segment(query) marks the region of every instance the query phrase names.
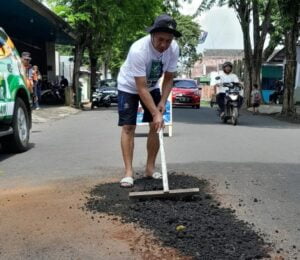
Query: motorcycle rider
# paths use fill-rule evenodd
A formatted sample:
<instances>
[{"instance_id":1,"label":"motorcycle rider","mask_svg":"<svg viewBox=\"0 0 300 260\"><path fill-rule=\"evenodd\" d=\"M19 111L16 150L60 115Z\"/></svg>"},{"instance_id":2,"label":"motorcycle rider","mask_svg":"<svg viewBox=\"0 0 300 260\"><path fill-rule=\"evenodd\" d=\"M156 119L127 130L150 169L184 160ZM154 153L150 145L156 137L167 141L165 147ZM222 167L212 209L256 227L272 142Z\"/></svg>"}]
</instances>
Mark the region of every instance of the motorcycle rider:
<instances>
[{"instance_id":1,"label":"motorcycle rider","mask_svg":"<svg viewBox=\"0 0 300 260\"><path fill-rule=\"evenodd\" d=\"M222 117L224 116L225 106L225 95L227 88L223 86L223 83L230 83L234 82L235 83L239 83L239 80L236 74L232 73L233 65L231 62L227 61L222 65L223 72L219 77L219 81L215 86L217 94L216 99L217 102L219 107L220 112L220 116ZM240 97L239 103L241 106L242 100L242 94L240 91L240 93L241 99Z\"/></svg>"}]
</instances>

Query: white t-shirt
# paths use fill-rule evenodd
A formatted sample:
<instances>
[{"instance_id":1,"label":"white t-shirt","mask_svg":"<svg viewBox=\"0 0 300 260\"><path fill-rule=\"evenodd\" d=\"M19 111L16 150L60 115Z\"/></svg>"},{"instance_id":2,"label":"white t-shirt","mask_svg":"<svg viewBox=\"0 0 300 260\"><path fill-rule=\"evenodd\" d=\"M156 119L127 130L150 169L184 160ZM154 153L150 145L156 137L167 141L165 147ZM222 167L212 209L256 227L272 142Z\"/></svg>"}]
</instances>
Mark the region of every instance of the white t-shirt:
<instances>
[{"instance_id":1,"label":"white t-shirt","mask_svg":"<svg viewBox=\"0 0 300 260\"><path fill-rule=\"evenodd\" d=\"M138 93L135 81L135 77L141 77L146 76L147 80L147 84L150 92L151 91L159 87L159 80L165 71L172 72L176 72L177 68L177 63L179 55L179 47L175 40L173 40L170 46L167 50L162 53L158 52L153 46L151 40L151 36L147 35L134 43L133 44L130 49L126 60L120 69L118 77L118 89L125 92L134 94L138 94Z\"/></svg>"},{"instance_id":2,"label":"white t-shirt","mask_svg":"<svg viewBox=\"0 0 300 260\"><path fill-rule=\"evenodd\" d=\"M239 80L236 74L233 73L227 74L224 73L220 75L220 79L219 79L217 84L219 85L218 92L219 93L225 93L227 89L226 87L223 87L223 83L229 83L233 82L238 83L239 81Z\"/></svg>"}]
</instances>

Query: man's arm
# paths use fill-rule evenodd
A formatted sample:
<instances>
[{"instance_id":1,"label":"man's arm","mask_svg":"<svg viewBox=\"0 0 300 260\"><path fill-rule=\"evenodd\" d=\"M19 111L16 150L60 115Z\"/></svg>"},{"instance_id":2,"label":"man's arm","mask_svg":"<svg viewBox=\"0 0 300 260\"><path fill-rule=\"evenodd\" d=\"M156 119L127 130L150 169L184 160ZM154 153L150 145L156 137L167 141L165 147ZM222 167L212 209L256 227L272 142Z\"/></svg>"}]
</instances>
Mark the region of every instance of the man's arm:
<instances>
[{"instance_id":1,"label":"man's arm","mask_svg":"<svg viewBox=\"0 0 300 260\"><path fill-rule=\"evenodd\" d=\"M163 127L163 119L162 114L158 109L155 104L151 95L148 90L146 77L135 77L136 86L138 91L138 93L141 99L147 108L150 112L153 118L153 122L155 126L155 129L158 130Z\"/></svg>"},{"instance_id":2,"label":"man's arm","mask_svg":"<svg viewBox=\"0 0 300 260\"><path fill-rule=\"evenodd\" d=\"M158 104L158 108L160 112L164 113L166 103L173 86L173 82L174 74L173 72L165 72L164 75L162 86L162 95L160 103Z\"/></svg>"}]
</instances>

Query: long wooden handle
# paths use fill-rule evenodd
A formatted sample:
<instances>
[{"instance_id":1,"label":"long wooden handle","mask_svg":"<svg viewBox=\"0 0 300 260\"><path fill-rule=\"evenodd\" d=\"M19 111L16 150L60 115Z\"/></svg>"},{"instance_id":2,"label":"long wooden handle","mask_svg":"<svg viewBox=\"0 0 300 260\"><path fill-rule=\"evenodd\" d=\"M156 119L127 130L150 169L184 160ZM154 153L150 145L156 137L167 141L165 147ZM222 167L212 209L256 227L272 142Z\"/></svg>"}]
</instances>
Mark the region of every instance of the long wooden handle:
<instances>
[{"instance_id":1,"label":"long wooden handle","mask_svg":"<svg viewBox=\"0 0 300 260\"><path fill-rule=\"evenodd\" d=\"M163 129L160 129L159 133L160 151L161 159L162 173L163 189L165 193L169 193L169 188L168 179L167 170L165 154L163 138Z\"/></svg>"}]
</instances>

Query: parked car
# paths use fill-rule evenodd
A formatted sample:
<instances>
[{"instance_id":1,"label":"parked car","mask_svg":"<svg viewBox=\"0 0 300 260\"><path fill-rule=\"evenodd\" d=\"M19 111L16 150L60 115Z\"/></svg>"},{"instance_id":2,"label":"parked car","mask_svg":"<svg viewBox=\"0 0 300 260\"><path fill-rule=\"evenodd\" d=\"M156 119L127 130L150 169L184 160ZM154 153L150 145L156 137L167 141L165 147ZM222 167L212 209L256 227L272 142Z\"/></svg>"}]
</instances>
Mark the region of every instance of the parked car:
<instances>
[{"instance_id":1,"label":"parked car","mask_svg":"<svg viewBox=\"0 0 300 260\"><path fill-rule=\"evenodd\" d=\"M117 81L113 79L108 79L106 80L101 80L98 84L97 86L98 90L104 94L104 96L109 94L111 103L118 103L118 96Z\"/></svg>"},{"instance_id":2,"label":"parked car","mask_svg":"<svg viewBox=\"0 0 300 260\"><path fill-rule=\"evenodd\" d=\"M32 103L30 93L27 87L26 82L27 82L23 65L22 65L20 57L11 40L2 28L0 28L0 143L3 150L13 152L25 152L29 147L29 143L31 123L31 107Z\"/></svg>"},{"instance_id":3,"label":"parked car","mask_svg":"<svg viewBox=\"0 0 300 260\"><path fill-rule=\"evenodd\" d=\"M173 106L191 106L191 107L199 109L200 108L201 92L201 88L199 88L196 81L192 79L174 79L173 84L172 94L172 98Z\"/></svg>"}]
</instances>

